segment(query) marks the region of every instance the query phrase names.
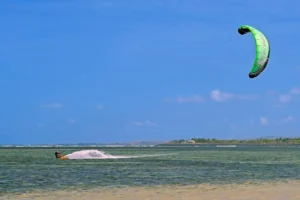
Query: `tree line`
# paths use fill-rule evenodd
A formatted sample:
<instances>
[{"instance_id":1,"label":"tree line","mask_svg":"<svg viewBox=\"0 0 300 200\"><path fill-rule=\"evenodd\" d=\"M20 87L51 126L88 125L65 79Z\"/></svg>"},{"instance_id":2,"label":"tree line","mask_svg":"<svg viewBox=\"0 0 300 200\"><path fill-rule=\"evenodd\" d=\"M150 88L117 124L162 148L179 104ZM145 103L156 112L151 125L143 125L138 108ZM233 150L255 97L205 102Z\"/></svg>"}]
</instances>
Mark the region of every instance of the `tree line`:
<instances>
[{"instance_id":1,"label":"tree line","mask_svg":"<svg viewBox=\"0 0 300 200\"><path fill-rule=\"evenodd\" d=\"M262 138L245 140L238 140L234 139L228 140L221 140L213 138L212 139L208 138L192 138L189 140L179 139L181 140L174 140L168 143L171 144L191 144L195 143L200 144L258 144L256 145L268 144L272 145L273 144L300 144L300 138L291 138L285 137L287 138L281 137L277 138L271 139Z\"/></svg>"}]
</instances>

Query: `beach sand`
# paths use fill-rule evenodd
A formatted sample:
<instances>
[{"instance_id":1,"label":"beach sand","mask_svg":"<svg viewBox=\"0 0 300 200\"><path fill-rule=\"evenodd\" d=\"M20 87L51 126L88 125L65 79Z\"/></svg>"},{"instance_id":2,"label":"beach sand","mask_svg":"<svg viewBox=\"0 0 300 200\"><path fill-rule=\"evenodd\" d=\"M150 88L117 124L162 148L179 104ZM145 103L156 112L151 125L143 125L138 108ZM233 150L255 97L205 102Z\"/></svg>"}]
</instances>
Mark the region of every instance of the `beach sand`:
<instances>
[{"instance_id":1,"label":"beach sand","mask_svg":"<svg viewBox=\"0 0 300 200\"><path fill-rule=\"evenodd\" d=\"M300 200L300 181L291 181L287 182L268 183L254 184L248 184L216 185L209 185L205 184L186 186L165 186L143 187L134 187L114 189L96 189L85 191L62 191L43 193L29 193L18 195L19 196L4 197L4 199L25 200L93 200L166 200Z\"/></svg>"}]
</instances>

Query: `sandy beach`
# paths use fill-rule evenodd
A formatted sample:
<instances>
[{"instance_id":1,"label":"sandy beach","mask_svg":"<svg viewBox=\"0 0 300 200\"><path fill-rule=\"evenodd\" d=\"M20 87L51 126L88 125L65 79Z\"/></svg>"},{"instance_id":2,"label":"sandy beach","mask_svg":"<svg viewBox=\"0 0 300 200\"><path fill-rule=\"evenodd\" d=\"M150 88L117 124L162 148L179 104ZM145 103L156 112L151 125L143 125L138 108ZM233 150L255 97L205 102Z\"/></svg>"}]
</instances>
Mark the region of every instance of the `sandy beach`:
<instances>
[{"instance_id":1,"label":"sandy beach","mask_svg":"<svg viewBox=\"0 0 300 200\"><path fill-rule=\"evenodd\" d=\"M95 189L88 191L60 191L49 193L29 193L16 196L6 197L3 199L26 200L67 200L82 200L80 199L97 200L101 199L108 200L185 200L226 200L300 200L300 181L288 181L290 182L264 183L260 184L222 185L204 185L206 184L187 186L166 186L144 187L136 187L113 189Z\"/></svg>"}]
</instances>

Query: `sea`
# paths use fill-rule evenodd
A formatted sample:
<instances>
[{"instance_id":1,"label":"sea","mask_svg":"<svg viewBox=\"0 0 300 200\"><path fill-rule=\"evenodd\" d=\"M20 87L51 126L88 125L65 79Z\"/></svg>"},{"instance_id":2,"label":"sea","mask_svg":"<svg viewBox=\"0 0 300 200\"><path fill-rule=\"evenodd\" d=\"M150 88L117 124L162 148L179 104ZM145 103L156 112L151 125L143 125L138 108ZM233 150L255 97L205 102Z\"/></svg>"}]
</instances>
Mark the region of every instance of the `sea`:
<instances>
[{"instance_id":1,"label":"sea","mask_svg":"<svg viewBox=\"0 0 300 200\"><path fill-rule=\"evenodd\" d=\"M59 147L60 151L70 159L66 160L55 159L55 152L58 147L0 147L0 196L33 192L65 190L87 190L95 188L113 188L137 186L175 185L212 184L250 183L295 180L300 180L300 146L216 146L202 145L180 146L120 147Z\"/></svg>"}]
</instances>

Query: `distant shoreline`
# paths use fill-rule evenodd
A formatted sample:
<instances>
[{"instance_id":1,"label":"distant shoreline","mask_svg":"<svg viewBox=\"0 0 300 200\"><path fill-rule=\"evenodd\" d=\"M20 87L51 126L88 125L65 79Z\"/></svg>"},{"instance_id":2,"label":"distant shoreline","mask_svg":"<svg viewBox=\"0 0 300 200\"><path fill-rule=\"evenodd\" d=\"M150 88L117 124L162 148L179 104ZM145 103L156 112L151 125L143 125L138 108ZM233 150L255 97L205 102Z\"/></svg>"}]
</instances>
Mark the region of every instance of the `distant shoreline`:
<instances>
[{"instance_id":1,"label":"distant shoreline","mask_svg":"<svg viewBox=\"0 0 300 200\"><path fill-rule=\"evenodd\" d=\"M184 144L203 145L300 145L300 138L285 138L279 137L281 138L277 138L267 139L263 138L248 140L237 140L233 139L229 140L220 140L212 138L213 139L199 138L193 138L189 140L179 139L181 140L174 140L167 143L165 143L165 145Z\"/></svg>"}]
</instances>

